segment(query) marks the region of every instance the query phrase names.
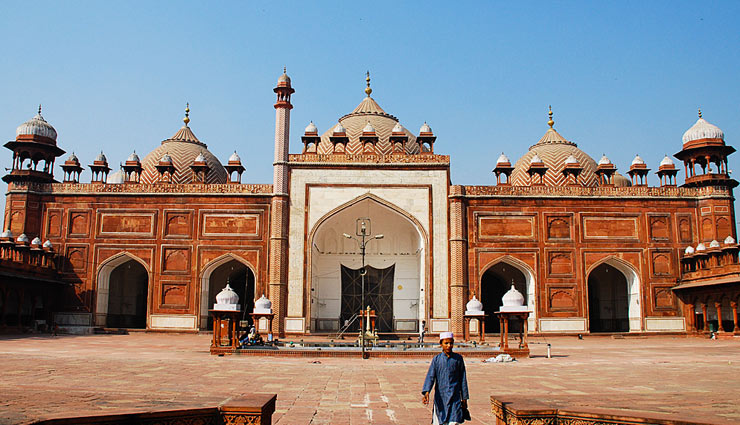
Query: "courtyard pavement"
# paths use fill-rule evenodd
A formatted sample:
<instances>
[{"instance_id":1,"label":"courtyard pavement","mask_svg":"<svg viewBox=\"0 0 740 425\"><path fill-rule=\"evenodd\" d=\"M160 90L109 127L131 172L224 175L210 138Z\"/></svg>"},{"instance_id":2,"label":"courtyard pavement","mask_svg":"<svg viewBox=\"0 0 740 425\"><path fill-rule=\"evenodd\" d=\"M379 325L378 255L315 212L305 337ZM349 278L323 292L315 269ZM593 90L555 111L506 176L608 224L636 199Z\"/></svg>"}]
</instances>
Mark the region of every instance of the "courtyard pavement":
<instances>
[{"instance_id":1,"label":"courtyard pavement","mask_svg":"<svg viewBox=\"0 0 740 425\"><path fill-rule=\"evenodd\" d=\"M274 425L320 424L429 424L431 411L420 403L420 389L430 360L420 359L294 358L208 355L210 335L136 333L125 335L59 336L0 336L0 423L25 423L44 418L216 405L230 396L251 392L278 394ZM538 401L565 403L569 409L608 408L634 415L669 415L682 419L725 424L740 423L740 338L717 340L689 337L658 336L615 339L608 337L569 337L533 338L532 357L512 363L484 363L473 358L466 361L471 400L472 424L493 424L489 396L525 396ZM552 344L553 359L546 358L546 341Z\"/></svg>"}]
</instances>

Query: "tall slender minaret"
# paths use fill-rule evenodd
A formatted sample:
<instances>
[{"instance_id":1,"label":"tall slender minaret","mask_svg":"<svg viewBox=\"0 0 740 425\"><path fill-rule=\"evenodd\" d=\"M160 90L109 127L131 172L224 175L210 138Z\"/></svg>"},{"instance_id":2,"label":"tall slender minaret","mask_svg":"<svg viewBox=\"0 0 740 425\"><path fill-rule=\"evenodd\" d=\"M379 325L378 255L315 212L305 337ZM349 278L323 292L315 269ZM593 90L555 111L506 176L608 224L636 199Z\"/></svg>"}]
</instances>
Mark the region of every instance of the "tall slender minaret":
<instances>
[{"instance_id":1,"label":"tall slender minaret","mask_svg":"<svg viewBox=\"0 0 740 425\"><path fill-rule=\"evenodd\" d=\"M288 187L289 175L288 160L290 117L290 111L293 107L289 100L294 90L291 86L291 81L285 72L279 77L277 87L273 89L277 96L277 100L274 106L276 110L275 147L273 190L271 209L269 273L269 295L277 320L273 321L273 334L284 338L287 307L288 234L288 208L289 202Z\"/></svg>"}]
</instances>

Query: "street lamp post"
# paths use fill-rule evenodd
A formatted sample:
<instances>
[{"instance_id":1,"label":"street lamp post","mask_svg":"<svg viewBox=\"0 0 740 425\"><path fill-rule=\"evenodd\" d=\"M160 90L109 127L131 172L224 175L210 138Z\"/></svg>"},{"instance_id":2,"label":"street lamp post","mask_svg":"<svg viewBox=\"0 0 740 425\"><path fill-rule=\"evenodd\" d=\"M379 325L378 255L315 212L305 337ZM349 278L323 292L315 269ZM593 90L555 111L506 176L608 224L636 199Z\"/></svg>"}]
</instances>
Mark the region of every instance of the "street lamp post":
<instances>
[{"instance_id":1,"label":"street lamp post","mask_svg":"<svg viewBox=\"0 0 740 425\"><path fill-rule=\"evenodd\" d=\"M385 236L381 234L370 236L371 230L371 220L368 218L358 218L356 221L356 231L355 233L357 237L344 233L344 237L355 240L358 244L361 252L361 267L360 271L361 281L361 312L365 312L364 308L365 304L365 276L367 272L365 268L365 261L366 247L369 242L376 239L381 239ZM365 313L361 313L360 330L360 338L362 358L366 359L365 344ZM369 316L369 306L366 314Z\"/></svg>"}]
</instances>

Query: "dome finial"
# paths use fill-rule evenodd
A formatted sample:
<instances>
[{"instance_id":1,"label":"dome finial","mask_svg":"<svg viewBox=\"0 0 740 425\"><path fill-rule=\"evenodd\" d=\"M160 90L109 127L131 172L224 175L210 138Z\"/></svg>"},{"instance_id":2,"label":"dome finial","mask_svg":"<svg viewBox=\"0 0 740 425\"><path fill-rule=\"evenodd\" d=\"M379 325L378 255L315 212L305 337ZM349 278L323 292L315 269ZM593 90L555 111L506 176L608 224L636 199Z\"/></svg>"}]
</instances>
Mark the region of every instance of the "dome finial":
<instances>
[{"instance_id":1,"label":"dome finial","mask_svg":"<svg viewBox=\"0 0 740 425\"><path fill-rule=\"evenodd\" d=\"M549 109L549 113L548 111L549 119L548 124L550 128L553 128L554 122L552 116L553 118L553 114L552 109L550 104Z\"/></svg>"},{"instance_id":2,"label":"dome finial","mask_svg":"<svg viewBox=\"0 0 740 425\"><path fill-rule=\"evenodd\" d=\"M41 115L42 107L41 103L40 105L39 103L38 114Z\"/></svg>"},{"instance_id":3,"label":"dome finial","mask_svg":"<svg viewBox=\"0 0 740 425\"><path fill-rule=\"evenodd\" d=\"M701 108L698 108L698 115L701 120L702 116Z\"/></svg>"},{"instance_id":4,"label":"dome finial","mask_svg":"<svg viewBox=\"0 0 740 425\"><path fill-rule=\"evenodd\" d=\"M369 98L373 90L370 87L370 73L368 70L366 73L366 82L367 86L365 90L365 92Z\"/></svg>"},{"instance_id":5,"label":"dome finial","mask_svg":"<svg viewBox=\"0 0 740 425\"><path fill-rule=\"evenodd\" d=\"M287 74L287 68L288 67L284 66L284 74Z\"/></svg>"},{"instance_id":6,"label":"dome finial","mask_svg":"<svg viewBox=\"0 0 740 425\"><path fill-rule=\"evenodd\" d=\"M185 116L183 120L183 121L185 124L186 127L190 121L189 116L190 109L189 108L189 103L186 103Z\"/></svg>"}]
</instances>

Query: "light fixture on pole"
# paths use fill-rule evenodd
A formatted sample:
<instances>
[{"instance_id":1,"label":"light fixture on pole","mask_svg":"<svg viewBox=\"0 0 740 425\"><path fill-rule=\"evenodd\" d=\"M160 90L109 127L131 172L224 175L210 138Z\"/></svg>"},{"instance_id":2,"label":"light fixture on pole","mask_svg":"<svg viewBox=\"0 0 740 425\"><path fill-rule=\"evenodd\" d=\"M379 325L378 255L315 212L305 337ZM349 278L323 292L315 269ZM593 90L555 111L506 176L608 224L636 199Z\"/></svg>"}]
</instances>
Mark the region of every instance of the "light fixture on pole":
<instances>
[{"instance_id":1,"label":"light fixture on pole","mask_svg":"<svg viewBox=\"0 0 740 425\"><path fill-rule=\"evenodd\" d=\"M366 247L369 242L376 239L381 239L385 236L381 234L370 236L371 230L371 222L370 218L358 218L356 221L356 237L346 233L343 234L344 237L355 240L358 244L361 252L361 267L360 271L361 281L361 303L360 338L362 358L367 358L365 350L365 315L369 316L369 304L367 307L367 314L364 313L365 299L365 276L367 272L365 268L365 261Z\"/></svg>"}]
</instances>

